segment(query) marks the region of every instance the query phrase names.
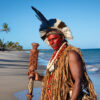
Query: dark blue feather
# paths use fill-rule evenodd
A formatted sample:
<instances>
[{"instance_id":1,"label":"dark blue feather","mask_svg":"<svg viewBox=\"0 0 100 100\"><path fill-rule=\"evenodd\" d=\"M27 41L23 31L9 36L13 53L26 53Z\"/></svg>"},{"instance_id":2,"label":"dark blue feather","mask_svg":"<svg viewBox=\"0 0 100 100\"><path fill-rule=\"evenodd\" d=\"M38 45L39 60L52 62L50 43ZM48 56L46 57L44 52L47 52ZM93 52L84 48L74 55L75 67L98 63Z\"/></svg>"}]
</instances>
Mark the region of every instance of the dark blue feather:
<instances>
[{"instance_id":1,"label":"dark blue feather","mask_svg":"<svg viewBox=\"0 0 100 100\"><path fill-rule=\"evenodd\" d=\"M43 24L47 27L49 27L49 25L48 20L44 17L42 13L32 6L31 8L34 10L37 15L36 16L42 23Z\"/></svg>"}]
</instances>

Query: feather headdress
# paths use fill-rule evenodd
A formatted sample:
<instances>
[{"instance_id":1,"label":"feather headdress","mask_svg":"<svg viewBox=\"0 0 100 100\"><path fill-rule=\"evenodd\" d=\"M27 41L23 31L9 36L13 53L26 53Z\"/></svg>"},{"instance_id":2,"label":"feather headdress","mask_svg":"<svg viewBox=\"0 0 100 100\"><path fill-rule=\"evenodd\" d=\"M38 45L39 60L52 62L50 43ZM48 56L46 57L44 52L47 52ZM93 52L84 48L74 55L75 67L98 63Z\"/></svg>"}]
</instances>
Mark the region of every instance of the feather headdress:
<instances>
[{"instance_id":1,"label":"feather headdress","mask_svg":"<svg viewBox=\"0 0 100 100\"><path fill-rule=\"evenodd\" d=\"M36 16L42 23L40 26L39 32L40 30L40 36L44 42L45 41L48 45L48 40L46 36L48 28L49 29L56 29L60 31L61 31L65 38L66 39L72 40L73 39L72 34L70 30L65 23L58 19L52 19L48 20L44 17L42 13L32 6L32 8L35 12L37 15Z\"/></svg>"}]
</instances>

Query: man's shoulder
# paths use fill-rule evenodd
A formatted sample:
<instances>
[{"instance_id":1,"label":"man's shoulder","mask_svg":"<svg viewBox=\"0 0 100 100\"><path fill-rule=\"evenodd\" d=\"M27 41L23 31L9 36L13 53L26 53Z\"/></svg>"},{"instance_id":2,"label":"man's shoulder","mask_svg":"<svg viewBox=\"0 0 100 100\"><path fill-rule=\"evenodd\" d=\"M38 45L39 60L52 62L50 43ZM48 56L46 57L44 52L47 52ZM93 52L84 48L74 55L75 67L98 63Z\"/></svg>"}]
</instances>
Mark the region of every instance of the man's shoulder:
<instances>
[{"instance_id":1,"label":"man's shoulder","mask_svg":"<svg viewBox=\"0 0 100 100\"><path fill-rule=\"evenodd\" d=\"M69 45L68 50L68 56L71 62L72 61L83 61L82 58L82 54L80 48L75 47L71 45Z\"/></svg>"},{"instance_id":2,"label":"man's shoulder","mask_svg":"<svg viewBox=\"0 0 100 100\"><path fill-rule=\"evenodd\" d=\"M74 52L80 52L80 48L74 47L76 46L68 45L65 50L67 51Z\"/></svg>"},{"instance_id":3,"label":"man's shoulder","mask_svg":"<svg viewBox=\"0 0 100 100\"><path fill-rule=\"evenodd\" d=\"M80 57L79 53L73 50L70 50L68 53L69 59L79 59Z\"/></svg>"},{"instance_id":4,"label":"man's shoulder","mask_svg":"<svg viewBox=\"0 0 100 100\"><path fill-rule=\"evenodd\" d=\"M66 53L69 55L67 56L74 57L78 57L82 55L80 48L74 47L76 46L68 45L65 50L65 54Z\"/></svg>"}]
</instances>

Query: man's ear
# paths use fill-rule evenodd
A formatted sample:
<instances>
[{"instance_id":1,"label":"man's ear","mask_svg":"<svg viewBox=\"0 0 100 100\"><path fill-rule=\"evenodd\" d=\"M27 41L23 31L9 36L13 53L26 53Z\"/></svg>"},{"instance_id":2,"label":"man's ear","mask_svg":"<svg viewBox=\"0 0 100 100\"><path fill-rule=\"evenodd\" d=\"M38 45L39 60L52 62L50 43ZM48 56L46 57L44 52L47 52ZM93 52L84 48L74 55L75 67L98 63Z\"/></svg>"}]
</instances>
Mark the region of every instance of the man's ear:
<instances>
[{"instance_id":1,"label":"man's ear","mask_svg":"<svg viewBox=\"0 0 100 100\"><path fill-rule=\"evenodd\" d=\"M62 36L62 40L64 40L64 36Z\"/></svg>"}]
</instances>

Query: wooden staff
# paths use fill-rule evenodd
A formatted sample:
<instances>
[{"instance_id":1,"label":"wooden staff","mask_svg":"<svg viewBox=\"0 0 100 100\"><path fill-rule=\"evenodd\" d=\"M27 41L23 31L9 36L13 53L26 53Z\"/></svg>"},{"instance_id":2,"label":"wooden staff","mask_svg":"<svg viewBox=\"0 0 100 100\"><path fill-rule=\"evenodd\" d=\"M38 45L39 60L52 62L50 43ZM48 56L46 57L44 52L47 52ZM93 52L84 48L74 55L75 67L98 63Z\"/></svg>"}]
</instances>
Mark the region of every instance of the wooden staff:
<instances>
[{"instance_id":1,"label":"wooden staff","mask_svg":"<svg viewBox=\"0 0 100 100\"><path fill-rule=\"evenodd\" d=\"M39 52L37 49L37 47L40 45L37 43L32 43L32 49L30 51L29 63L28 70L29 83L28 84L28 94L25 96L27 96L27 100L32 100L33 94L32 96L33 90L34 80L35 76L34 72L37 68L38 52Z\"/></svg>"}]
</instances>

